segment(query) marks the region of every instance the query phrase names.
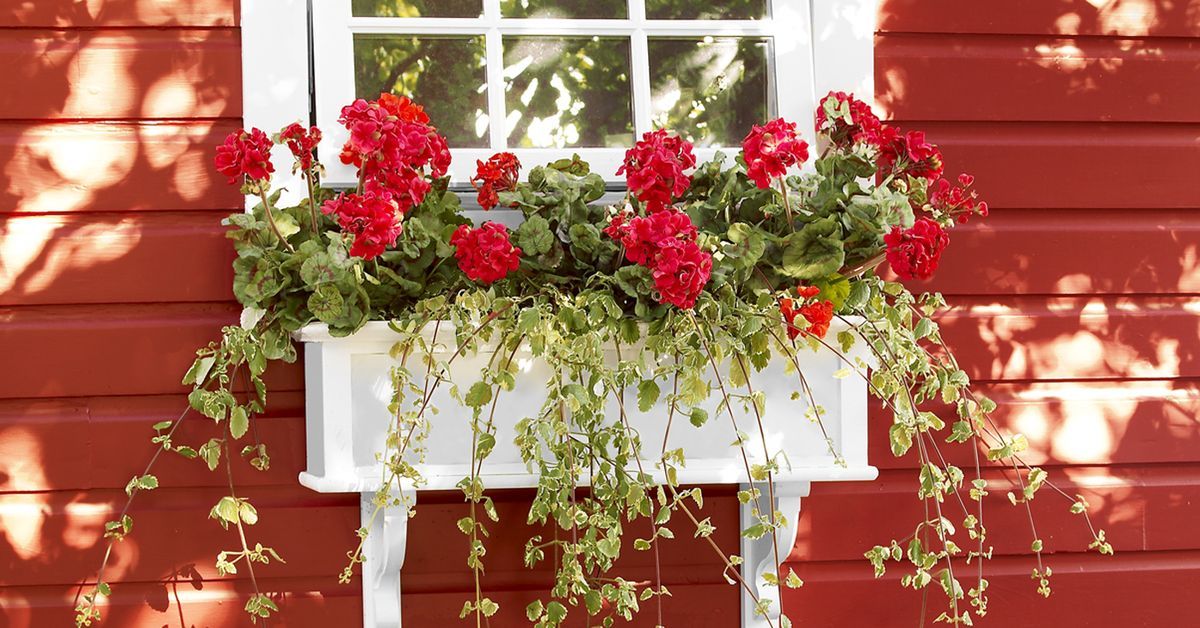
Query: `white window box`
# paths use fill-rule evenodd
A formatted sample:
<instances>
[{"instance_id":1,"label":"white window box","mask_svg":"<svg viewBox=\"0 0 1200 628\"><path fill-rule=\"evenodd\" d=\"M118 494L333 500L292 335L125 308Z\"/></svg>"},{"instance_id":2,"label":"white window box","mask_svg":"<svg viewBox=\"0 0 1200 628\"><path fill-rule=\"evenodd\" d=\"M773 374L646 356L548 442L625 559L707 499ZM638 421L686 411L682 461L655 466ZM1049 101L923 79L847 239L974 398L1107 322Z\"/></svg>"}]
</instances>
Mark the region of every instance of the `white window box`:
<instances>
[{"instance_id":1,"label":"white window box","mask_svg":"<svg viewBox=\"0 0 1200 628\"><path fill-rule=\"evenodd\" d=\"M372 322L351 337L332 338L323 324L308 325L296 335L305 346L307 470L300 474L300 483L316 491L361 493L365 526L371 511L373 494L379 487L383 471L376 463L391 416L387 409L392 394L389 351L398 338L385 322ZM770 453L784 452L791 467L775 475L777 508L789 523L779 534L780 547L791 547L795 540L801 497L807 496L812 481L874 480L878 471L867 462L867 389L865 379L855 374L838 379L833 375L847 364L830 350L798 352L800 362L817 404L827 411L821 421L844 465L836 464L819 426L803 417L808 399L792 400L792 393L800 387L797 373L786 370L786 359L779 358L752 377L753 386L767 397L763 426ZM482 480L488 489L535 487L538 477L527 470L513 441L516 421L539 412L550 369L523 349L515 357L523 372L514 391L500 393L495 449L482 467ZM688 484L748 484L729 416L715 413L720 393L716 391L707 406L710 421L699 429L677 415L670 430L669 448L684 448L688 465L679 471L679 481ZM400 626L399 576L406 543L407 512L398 507L375 519L368 541L363 575L365 626ZM419 467L427 483L419 487L405 486L404 491L449 490L470 473L470 414L449 396L449 385L443 382L431 400L441 410L432 420L425 462ZM646 471L653 469L666 427L667 408L663 400L648 413L639 413L631 390L626 406L630 422L643 441ZM771 569L772 540L741 541L746 581L758 582L761 572ZM478 355L463 354L451 365L451 380L464 387L476 381L488 353L484 345ZM737 412L740 430L753 436L744 448L752 463L763 461L764 449L754 417ZM455 350L453 330L442 323L437 340L446 352ZM766 625L754 618L743 593L743 626ZM758 595L778 599L778 588L763 588ZM750 522L749 507L743 507L742 523ZM831 338L846 325L834 321ZM620 416L614 401L610 416Z\"/></svg>"}]
</instances>

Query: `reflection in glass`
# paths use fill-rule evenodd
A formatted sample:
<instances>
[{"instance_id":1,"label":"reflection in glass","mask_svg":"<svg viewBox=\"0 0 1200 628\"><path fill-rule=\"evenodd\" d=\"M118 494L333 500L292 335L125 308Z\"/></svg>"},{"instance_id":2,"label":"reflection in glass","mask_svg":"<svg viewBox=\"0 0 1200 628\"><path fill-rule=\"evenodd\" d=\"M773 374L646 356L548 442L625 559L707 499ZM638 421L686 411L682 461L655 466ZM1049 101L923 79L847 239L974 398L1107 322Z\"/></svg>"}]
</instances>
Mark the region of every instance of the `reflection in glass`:
<instances>
[{"instance_id":1,"label":"reflection in glass","mask_svg":"<svg viewBox=\"0 0 1200 628\"><path fill-rule=\"evenodd\" d=\"M388 91L411 98L420 103L451 146L480 147L488 145L488 129L485 44L483 36L433 36L375 35L355 34L354 46L356 96L371 100Z\"/></svg>"},{"instance_id":2,"label":"reflection in glass","mask_svg":"<svg viewBox=\"0 0 1200 628\"><path fill-rule=\"evenodd\" d=\"M630 44L627 38L599 37L561 37L522 36L504 38L504 69L509 147L581 147L628 146L633 140L632 101L629 82L630 66Z\"/></svg>"},{"instance_id":3,"label":"reflection in glass","mask_svg":"<svg viewBox=\"0 0 1200 628\"><path fill-rule=\"evenodd\" d=\"M733 146L739 144L753 124L764 122L770 114L771 90L768 64L770 40L765 38L705 37L701 38L649 38L649 49L651 93L651 114L654 127L671 129L700 146Z\"/></svg>"},{"instance_id":4,"label":"reflection in glass","mask_svg":"<svg viewBox=\"0 0 1200 628\"><path fill-rule=\"evenodd\" d=\"M767 0L720 0L715 2L711 0L646 0L645 7L647 17L651 19L761 19L767 16Z\"/></svg>"},{"instance_id":5,"label":"reflection in glass","mask_svg":"<svg viewBox=\"0 0 1200 628\"><path fill-rule=\"evenodd\" d=\"M627 17L627 0L501 0L501 16L508 18L616 18L623 19Z\"/></svg>"},{"instance_id":6,"label":"reflection in glass","mask_svg":"<svg viewBox=\"0 0 1200 628\"><path fill-rule=\"evenodd\" d=\"M354 17L459 17L474 18L482 15L481 0L352 0L351 9Z\"/></svg>"}]
</instances>

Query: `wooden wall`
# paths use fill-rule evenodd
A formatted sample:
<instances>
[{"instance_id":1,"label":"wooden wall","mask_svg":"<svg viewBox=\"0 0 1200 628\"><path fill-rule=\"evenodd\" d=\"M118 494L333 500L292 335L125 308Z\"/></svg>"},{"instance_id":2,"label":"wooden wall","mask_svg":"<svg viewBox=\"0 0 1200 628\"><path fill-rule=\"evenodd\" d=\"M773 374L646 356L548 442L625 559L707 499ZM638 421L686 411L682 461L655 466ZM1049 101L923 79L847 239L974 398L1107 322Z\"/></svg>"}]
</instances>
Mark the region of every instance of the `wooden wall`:
<instances>
[{"instance_id":1,"label":"wooden wall","mask_svg":"<svg viewBox=\"0 0 1200 628\"><path fill-rule=\"evenodd\" d=\"M1080 519L1044 493L1034 503L1039 535L1046 540L1054 594L1046 601L1036 595L1026 515L996 490L985 508L998 556L991 569L993 611L981 625L1124 627L1186 625L1186 592L1200 577L1200 541L1191 533L1200 519L1200 354L1200 190L1194 183L1200 172L1200 1L883 0L876 43L877 100L899 125L922 129L944 149L950 174L969 171L994 210L989 218L953 232L942 270L927 287L945 292L955 309L942 318L947 336L972 377L1000 403L1001 422L1030 436L1033 459L1044 462L1056 482L1087 497L1118 552L1114 558L1084 552L1089 538ZM876 582L860 557L866 545L909 534L920 513L914 494L916 457L894 460L885 449L887 415L875 415L871 461L883 470L877 483L815 487L792 558L808 584L786 598L794 617L811 626L908 626L918 621L921 597L898 587L898 572ZM933 615L941 611L941 592L929 594Z\"/></svg>"},{"instance_id":2,"label":"wooden wall","mask_svg":"<svg viewBox=\"0 0 1200 628\"><path fill-rule=\"evenodd\" d=\"M876 49L878 97L899 124L926 129L953 167L972 172L994 209L992 217L955 232L943 271L930 287L946 292L956 307L943 318L947 334L974 378L1002 404L1001 421L1025 432L1057 481L1088 496L1119 552L1113 559L1082 553L1088 538L1064 505L1038 498L1039 532L1052 550L1055 596L1045 601L1035 595L1023 513L996 501L987 507L1000 558L992 566L993 625L1177 626L1200 571L1195 522L1200 519L1197 331L1200 321L1200 193L1200 4L1196 0L1088 2L1081 0L884 0ZM121 488L151 454L149 424L178 415L185 402L178 381L192 354L238 314L229 292L231 252L218 224L241 200L210 167L213 145L242 123L237 0L39 0L0 7L0 178L0 626L31 627L69 624L80 585L99 565L102 526L125 502ZM117 548L106 626L241 626L247 579L215 577L214 554L237 544L234 536L203 517L224 491L224 476L172 459L156 471L165 487L135 502L135 533ZM263 515L252 535L273 542L288 564L259 569L261 583L284 608L278 626L354 625L360 617L358 586L334 581L359 520L356 497L318 495L296 485L295 474L304 467L301 371L288 366L273 373L271 414L256 424L274 459L269 473L239 472L238 481ZM916 513L914 460L893 460L884 447L888 417L876 412L872 460L883 470L879 482L818 486L807 501L792 559L808 585L786 597L791 616L804 626L898 626L916 623L921 597L900 589L893 575L876 582L860 553L872 544L905 534ZM406 626L451 625L470 587L463 540L452 524L463 512L455 494L432 495L413 523L404 577ZM667 625L736 626L738 597L707 550L681 539L665 554L664 578L676 593L665 609ZM522 607L545 587L548 576L520 566L525 492L498 496L507 527L495 531L485 586L504 609L494 625L524 625ZM736 506L730 491L713 488L707 503L725 547L736 549ZM194 417L182 429L184 441L203 442L215 427ZM648 557L639 554L624 575L650 580ZM638 624L654 625L653 606Z\"/></svg>"}]
</instances>

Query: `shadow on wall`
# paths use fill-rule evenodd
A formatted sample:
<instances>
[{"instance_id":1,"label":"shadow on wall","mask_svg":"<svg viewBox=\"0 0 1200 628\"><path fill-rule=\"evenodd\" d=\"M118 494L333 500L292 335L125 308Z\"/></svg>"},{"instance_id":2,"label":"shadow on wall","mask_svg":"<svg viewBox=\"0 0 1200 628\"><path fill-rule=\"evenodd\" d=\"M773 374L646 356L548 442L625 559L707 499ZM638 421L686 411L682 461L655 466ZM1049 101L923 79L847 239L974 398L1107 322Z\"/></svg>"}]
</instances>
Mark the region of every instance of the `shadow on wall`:
<instances>
[{"instance_id":1,"label":"shadow on wall","mask_svg":"<svg viewBox=\"0 0 1200 628\"><path fill-rule=\"evenodd\" d=\"M30 305L229 300L229 253L218 221L242 202L211 169L212 147L241 123L240 53L234 1L224 0L16 0L0 10L0 62L7 76L0 98L0 350L5 357L0 374L22 367L4 348L14 320L29 321ZM131 450L92 447L91 432L91 399L39 400L0 400L0 623L8 626L69 625L78 588L61 585L94 577L103 544L103 525L124 502L119 483L89 476L93 470L120 467L119 476L133 476L152 452L147 433L139 434ZM117 546L109 573L114 580L135 572L138 562L164 566L133 589L137 603L117 596L109 626L185 621L180 596L200 601L206 586L190 559L210 564L215 545L208 543L147 561L135 537ZM240 602L202 618L207 622L237 621ZM135 368L180 371L186 364L140 364ZM48 346L47 353L61 351L63 363L73 360L68 347ZM22 397L44 396L37 389L19 392ZM157 523L164 531L173 528L168 519ZM46 371L45 381L63 376Z\"/></svg>"},{"instance_id":2,"label":"shadow on wall","mask_svg":"<svg viewBox=\"0 0 1200 628\"><path fill-rule=\"evenodd\" d=\"M106 0L37 2L0 10L0 23L27 27L0 30L0 57L13 77L0 99L0 320L5 323L26 305L229 300L229 255L217 221L242 201L210 168L211 148L240 124L240 57L233 17L208 19L237 3L226 0ZM1029 435L1037 461L1083 465L1193 462L1200 447L1197 339L1200 278L1200 235L1192 222L1172 211L1185 201L1130 208L1097 205L1083 218L1041 210L1036 197L1048 191L1039 181L1012 180L1012 163L1026 156L1017 149L990 161L962 140L999 116L979 113L979 92L954 88L973 73L948 73L933 61L950 57L964 64L981 62L964 54L980 50L903 34L895 63L881 64L878 101L898 117L930 121L931 140L944 136L950 161L971 164L985 198L1000 197L993 219L955 234L939 287L959 305L943 319L947 336L973 375L1005 403L1001 421ZM1030 145L1037 152L1094 129L1069 125L1105 119L1108 99L1123 98L1128 111L1160 116L1180 151L1196 151L1195 91L1164 95L1162 89L1194 90L1195 61L1174 61L1174 51L1196 48L1178 37L1200 36L1200 1L1029 1L1017 12L953 0L886 0L880 22L883 29L918 33L927 25L956 24L951 32L1027 32L1028 36L987 40L995 71L1020 76L1028 94L994 104L1010 120L1064 123L1066 135L1046 135ZM126 478L138 473L150 451L91 447L87 431L74 428L92 422L91 399L5 402L0 412L0 585L18 583L40 602L54 597L68 618L74 595L54 583L92 578L102 544L103 524L124 501L117 484L85 492L67 452L89 452L87 464ZM139 563L160 565L140 589L145 599L124 602L129 623L185 620L167 616L169 590L193 593L173 598L178 613L187 600L242 587L211 582L211 555L222 543L192 539L181 561L144 555L136 533L118 548L112 574L134 573ZM1070 471L1081 485L1118 486L1097 499L1100 525L1117 525L1140 516L1119 504L1138 484L1127 475L1107 479L1101 471ZM1056 194L1070 201L1109 179L1079 170ZM1150 62L1193 79L1189 84L1138 82ZM0 588L0 617L16 624L29 600ZM1079 229L1105 238L1103 247L1078 242ZM181 372L185 364L155 364L142 367ZM195 29L123 28L187 24ZM173 517L203 518L203 513L170 511ZM172 518L143 524L171 530ZM66 26L104 27L74 31L54 30ZM1162 217L1148 228L1141 215ZM232 601L220 612L241 613ZM1092 35L1121 34L1119 42ZM1112 132L1110 142L1134 136Z\"/></svg>"}]
</instances>

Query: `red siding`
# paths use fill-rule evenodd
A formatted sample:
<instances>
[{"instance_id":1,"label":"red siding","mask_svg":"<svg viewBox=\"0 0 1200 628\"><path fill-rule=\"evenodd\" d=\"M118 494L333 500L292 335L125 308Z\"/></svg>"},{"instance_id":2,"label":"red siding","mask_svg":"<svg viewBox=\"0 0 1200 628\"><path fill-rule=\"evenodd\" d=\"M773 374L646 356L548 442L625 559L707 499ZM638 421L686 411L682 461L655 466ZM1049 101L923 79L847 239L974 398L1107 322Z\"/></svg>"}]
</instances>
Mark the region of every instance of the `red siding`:
<instances>
[{"instance_id":1,"label":"red siding","mask_svg":"<svg viewBox=\"0 0 1200 628\"><path fill-rule=\"evenodd\" d=\"M964 2L960 0L884 0L876 49L878 99L899 123L925 129L955 167L972 172L995 214L956 232L944 268L931 287L946 292L956 307L942 319L965 367L1002 406L997 420L1025 431L1057 482L1088 495L1119 553L1108 560L1085 553L1077 520L1047 499L1036 504L1055 575L1053 598L1041 601L1031 586L1022 515L999 500L987 505L999 557L992 568L994 610L983 625L1175 626L1200 572L1200 550L1190 531L1200 514L1200 359L1195 352L1200 304L1200 191L1188 183L1200 169L1200 9L1192 2ZM184 402L178 380L193 351L237 315L228 290L231 254L218 221L241 200L209 167L212 145L242 122L236 0L18 2L0 12L0 105L0 626L68 624L78 586L99 565L101 523L124 503L120 489L149 456L148 424L177 414ZM871 460L883 470L877 482L816 486L805 507L792 561L808 584L785 598L798 626L912 625L921 597L899 587L893 575L876 582L860 555L867 546L899 535L916 514L913 460L893 460L885 445L887 414L875 411ZM235 538L203 517L222 490L223 476L170 459L158 471L166 487L135 502L135 534L117 548L107 626L240 625L245 577L217 578L211 566L216 552L231 547ZM271 415L257 424L274 457L269 473L242 472L239 482L263 513L255 534L273 540L289 563L260 570L264 588L279 595L287 626L353 625L361 615L358 585L338 586L334 579L357 524L357 498L319 495L296 486L295 475L304 465L301 370L293 365L273 371ZM469 587L462 540L452 524L464 510L457 495L445 492L422 500L404 573L406 621L415 626L452 625ZM668 625L736 626L738 597L707 550L680 539L664 554L664 578L676 594L666 606ZM520 566L527 492L498 494L507 527L495 529L485 586L506 610L496 625L522 625L521 608L548 580ZM728 489L712 488L706 503L724 546L736 550L736 502ZM180 438L202 442L214 427L190 418ZM650 579L646 555L631 556L623 576Z\"/></svg>"},{"instance_id":2,"label":"red siding","mask_svg":"<svg viewBox=\"0 0 1200 628\"><path fill-rule=\"evenodd\" d=\"M1176 625L1190 613L1184 592L1200 577L1200 545L1190 537L1200 511L1200 364L1196 353L1200 286L1200 190L1189 183L1200 170L1200 9L1195 3L1018 0L1004 3L951 0L883 0L876 44L877 100L898 124L923 129L943 148L953 173L969 170L994 211L991 217L955 231L941 272L928 287L945 292L955 308L943 317L947 338L968 370L1001 405L997 420L1030 436L1033 461L1042 462L1065 491L1085 494L1118 551L1112 559L1085 552L1087 538L1078 518L1047 496L1033 504L1055 576L1050 600L1036 595L1024 513L995 492L985 508L998 558L990 567L992 610L980 625L1129 627ZM906 626L919 618L921 597L898 587L899 572L875 581L861 554L868 545L907 535L920 515L914 458L893 459L886 448L886 412L872 415L871 460L883 470L876 483L815 486L791 558L808 584L786 594L786 604L805 626ZM970 465L969 451L947 454Z\"/></svg>"}]
</instances>

